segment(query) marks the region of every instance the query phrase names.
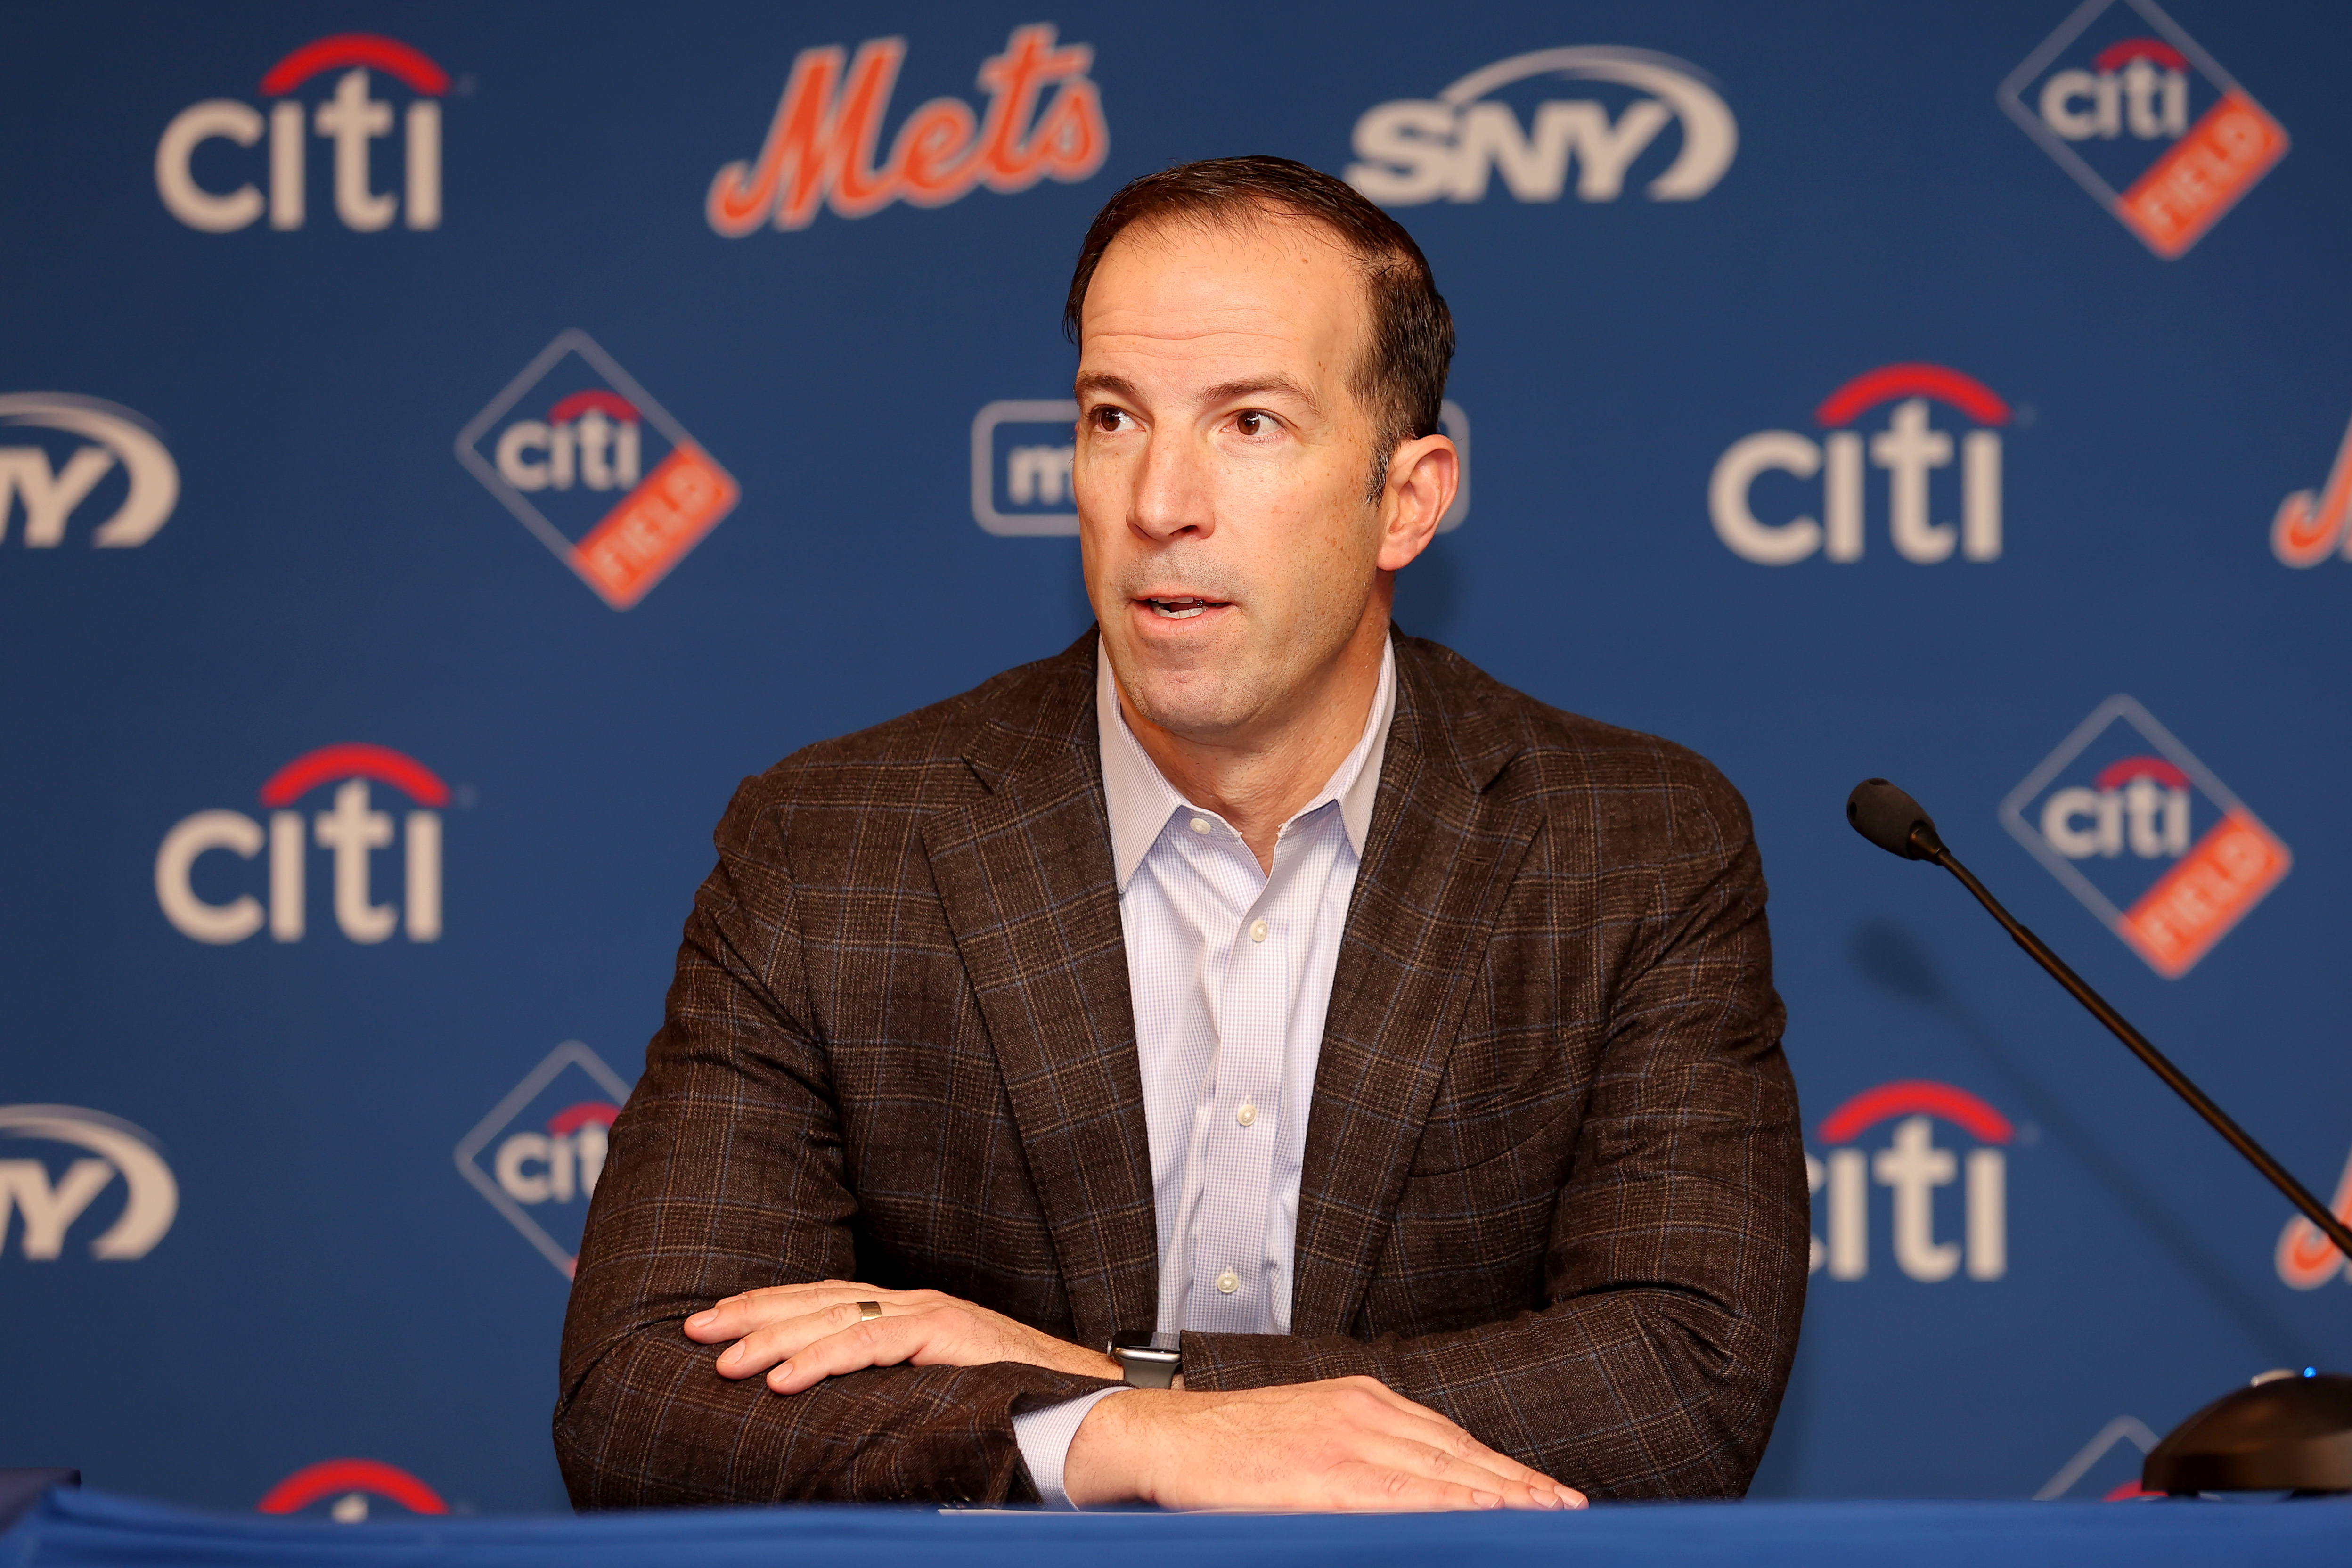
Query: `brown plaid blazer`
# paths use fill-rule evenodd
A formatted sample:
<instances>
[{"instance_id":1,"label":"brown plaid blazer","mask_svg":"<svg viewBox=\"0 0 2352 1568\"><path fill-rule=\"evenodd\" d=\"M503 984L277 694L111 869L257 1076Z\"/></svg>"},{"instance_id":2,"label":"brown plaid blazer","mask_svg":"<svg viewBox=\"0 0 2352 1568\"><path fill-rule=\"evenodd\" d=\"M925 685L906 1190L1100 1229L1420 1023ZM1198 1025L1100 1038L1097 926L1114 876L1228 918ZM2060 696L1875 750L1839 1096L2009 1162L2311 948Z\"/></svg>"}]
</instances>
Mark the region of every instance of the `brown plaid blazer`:
<instances>
[{"instance_id":1,"label":"brown plaid blazer","mask_svg":"<svg viewBox=\"0 0 2352 1568\"><path fill-rule=\"evenodd\" d=\"M788 1398L719 1377L680 1321L723 1295L829 1277L947 1291L1087 1345L1156 1321L1156 1239L1147 1131L1097 748L1093 632L1069 650L871 731L806 748L741 787L716 832L719 858L689 915L666 1015L596 1186L565 1327L554 1439L578 1507L798 1500L1032 1499L1010 1417L1105 1384L1021 1364L863 1370ZM1397 637L1397 703L1328 1016L1308 1122L1290 1336L1186 1334L1187 1384L1218 1390L1369 1373L1532 1466L1601 1498L1738 1496L1766 1447L1795 1348L1807 1274L1808 1190L1769 961L1760 863L1742 799L1709 763L1675 745L1540 706L1433 643Z\"/></svg>"}]
</instances>

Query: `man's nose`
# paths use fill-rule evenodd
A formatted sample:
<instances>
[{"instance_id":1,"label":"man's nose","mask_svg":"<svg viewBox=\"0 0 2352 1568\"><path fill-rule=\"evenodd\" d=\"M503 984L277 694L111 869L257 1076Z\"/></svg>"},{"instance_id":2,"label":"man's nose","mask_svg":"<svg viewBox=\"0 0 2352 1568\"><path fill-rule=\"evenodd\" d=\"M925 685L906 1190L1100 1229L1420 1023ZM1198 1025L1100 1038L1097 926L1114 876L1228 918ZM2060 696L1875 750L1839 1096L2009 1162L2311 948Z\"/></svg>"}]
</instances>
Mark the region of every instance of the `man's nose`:
<instances>
[{"instance_id":1,"label":"man's nose","mask_svg":"<svg viewBox=\"0 0 2352 1568\"><path fill-rule=\"evenodd\" d=\"M1182 536L1207 537L1214 529L1207 450L1186 431L1153 431L1136 472L1129 510L1129 525L1135 531L1157 542Z\"/></svg>"}]
</instances>

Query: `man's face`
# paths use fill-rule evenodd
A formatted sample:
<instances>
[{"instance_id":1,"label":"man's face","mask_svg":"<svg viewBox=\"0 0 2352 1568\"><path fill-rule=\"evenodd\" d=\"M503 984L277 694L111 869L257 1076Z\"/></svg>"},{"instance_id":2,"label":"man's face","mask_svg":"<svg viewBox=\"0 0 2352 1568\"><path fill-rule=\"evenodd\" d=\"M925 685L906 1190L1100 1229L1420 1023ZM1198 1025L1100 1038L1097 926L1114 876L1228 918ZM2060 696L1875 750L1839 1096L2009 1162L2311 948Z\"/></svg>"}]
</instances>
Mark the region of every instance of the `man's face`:
<instances>
[{"instance_id":1,"label":"man's face","mask_svg":"<svg viewBox=\"0 0 2352 1568\"><path fill-rule=\"evenodd\" d=\"M1382 503L1365 499L1374 455L1374 421L1347 384L1369 341L1369 295L1354 263L1317 227L1274 216L1231 231L1178 224L1137 226L1112 242L1091 281L1083 313L1075 480L1087 583L1124 700L1149 721L1192 741L1234 740L1287 717L1285 705L1338 658L1371 613L1385 618L1386 600L1372 604L1381 571L1402 565L1419 547L1383 550Z\"/></svg>"}]
</instances>

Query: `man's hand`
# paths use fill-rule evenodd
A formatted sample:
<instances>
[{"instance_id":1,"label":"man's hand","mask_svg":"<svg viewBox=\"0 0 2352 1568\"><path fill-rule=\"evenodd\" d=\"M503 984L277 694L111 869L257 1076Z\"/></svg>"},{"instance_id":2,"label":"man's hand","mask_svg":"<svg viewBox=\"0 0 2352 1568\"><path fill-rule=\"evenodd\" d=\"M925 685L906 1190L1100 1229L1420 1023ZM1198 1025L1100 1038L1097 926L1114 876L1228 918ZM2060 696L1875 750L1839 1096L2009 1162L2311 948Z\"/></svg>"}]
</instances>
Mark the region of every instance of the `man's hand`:
<instances>
[{"instance_id":1,"label":"man's hand","mask_svg":"<svg viewBox=\"0 0 2352 1568\"><path fill-rule=\"evenodd\" d=\"M983 1308L933 1290L891 1291L845 1280L761 1289L726 1299L685 1321L684 1332L698 1343L733 1342L715 1359L719 1375L737 1380L765 1372L769 1389L786 1395L809 1388L827 1377L867 1367L899 1364L965 1366L1016 1361L1073 1374L1118 1379L1122 1371L1105 1352L1083 1349ZM862 1319L859 1302L878 1303L882 1317Z\"/></svg>"},{"instance_id":2,"label":"man's hand","mask_svg":"<svg viewBox=\"0 0 2352 1568\"><path fill-rule=\"evenodd\" d=\"M1071 1500L1081 1507L1140 1500L1173 1509L1370 1510L1423 1510L1501 1508L1582 1508L1584 1496L1489 1448L1459 1426L1367 1376L1228 1393L1134 1391L1099 1401L1088 1413L1068 1450L1064 1480Z\"/></svg>"}]
</instances>

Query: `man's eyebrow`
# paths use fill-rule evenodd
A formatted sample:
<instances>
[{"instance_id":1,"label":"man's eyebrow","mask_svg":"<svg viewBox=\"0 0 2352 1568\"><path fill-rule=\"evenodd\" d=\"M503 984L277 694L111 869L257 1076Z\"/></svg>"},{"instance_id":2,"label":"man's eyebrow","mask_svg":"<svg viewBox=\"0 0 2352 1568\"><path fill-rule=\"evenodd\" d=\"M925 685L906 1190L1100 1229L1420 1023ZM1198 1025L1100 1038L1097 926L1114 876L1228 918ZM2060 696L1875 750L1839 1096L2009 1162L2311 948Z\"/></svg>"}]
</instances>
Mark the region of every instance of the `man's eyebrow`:
<instances>
[{"instance_id":1,"label":"man's eyebrow","mask_svg":"<svg viewBox=\"0 0 2352 1568\"><path fill-rule=\"evenodd\" d=\"M1319 415L1322 410L1316 398L1304 386L1286 375L1275 374L1226 383L1209 389L1202 396L1202 402L1212 405L1223 405L1271 394L1283 395L1303 404L1311 412Z\"/></svg>"},{"instance_id":2,"label":"man's eyebrow","mask_svg":"<svg viewBox=\"0 0 2352 1568\"><path fill-rule=\"evenodd\" d=\"M1128 402L1139 401L1137 389L1124 379L1115 375L1097 372L1082 374L1076 380L1075 390L1082 396L1090 393L1099 393Z\"/></svg>"}]
</instances>

